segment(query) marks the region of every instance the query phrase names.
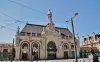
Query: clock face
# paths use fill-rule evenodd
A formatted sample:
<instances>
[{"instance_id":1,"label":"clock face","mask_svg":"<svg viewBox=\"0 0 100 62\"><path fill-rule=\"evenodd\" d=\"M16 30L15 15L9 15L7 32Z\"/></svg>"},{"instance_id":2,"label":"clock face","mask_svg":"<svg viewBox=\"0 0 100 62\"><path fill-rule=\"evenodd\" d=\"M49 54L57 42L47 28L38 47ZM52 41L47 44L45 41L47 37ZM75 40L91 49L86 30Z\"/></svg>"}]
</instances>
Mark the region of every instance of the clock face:
<instances>
[{"instance_id":1,"label":"clock face","mask_svg":"<svg viewBox=\"0 0 100 62\"><path fill-rule=\"evenodd\" d=\"M53 29L50 29L50 32L53 32Z\"/></svg>"}]
</instances>

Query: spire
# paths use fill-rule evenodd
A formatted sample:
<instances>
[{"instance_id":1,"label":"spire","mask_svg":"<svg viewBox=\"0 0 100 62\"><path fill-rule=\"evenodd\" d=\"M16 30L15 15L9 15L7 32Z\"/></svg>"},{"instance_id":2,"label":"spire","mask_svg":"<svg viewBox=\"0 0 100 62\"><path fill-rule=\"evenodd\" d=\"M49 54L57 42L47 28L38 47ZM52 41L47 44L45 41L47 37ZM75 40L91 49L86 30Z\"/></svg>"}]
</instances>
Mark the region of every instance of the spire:
<instances>
[{"instance_id":1,"label":"spire","mask_svg":"<svg viewBox=\"0 0 100 62\"><path fill-rule=\"evenodd\" d=\"M52 21L52 13L50 9L49 9L47 14L48 16L48 24L50 24L54 25Z\"/></svg>"},{"instance_id":2,"label":"spire","mask_svg":"<svg viewBox=\"0 0 100 62\"><path fill-rule=\"evenodd\" d=\"M29 24L27 20L26 24Z\"/></svg>"},{"instance_id":3,"label":"spire","mask_svg":"<svg viewBox=\"0 0 100 62\"><path fill-rule=\"evenodd\" d=\"M78 41L79 39L79 34L77 32L76 37Z\"/></svg>"},{"instance_id":4,"label":"spire","mask_svg":"<svg viewBox=\"0 0 100 62\"><path fill-rule=\"evenodd\" d=\"M20 31L19 25L17 29L16 35L19 35Z\"/></svg>"},{"instance_id":5,"label":"spire","mask_svg":"<svg viewBox=\"0 0 100 62\"><path fill-rule=\"evenodd\" d=\"M42 35L43 34L45 34L45 28L43 27Z\"/></svg>"}]
</instances>

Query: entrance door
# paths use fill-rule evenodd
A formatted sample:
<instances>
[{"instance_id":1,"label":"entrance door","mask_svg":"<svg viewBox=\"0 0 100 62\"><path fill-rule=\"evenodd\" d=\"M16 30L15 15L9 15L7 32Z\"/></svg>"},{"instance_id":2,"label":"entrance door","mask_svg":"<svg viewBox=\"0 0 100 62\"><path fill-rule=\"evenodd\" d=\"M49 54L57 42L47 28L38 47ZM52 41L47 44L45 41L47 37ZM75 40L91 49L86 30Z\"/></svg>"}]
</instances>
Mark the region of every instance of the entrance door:
<instances>
[{"instance_id":1,"label":"entrance door","mask_svg":"<svg viewBox=\"0 0 100 62\"><path fill-rule=\"evenodd\" d=\"M68 51L64 51L64 58L67 59L68 59Z\"/></svg>"},{"instance_id":2,"label":"entrance door","mask_svg":"<svg viewBox=\"0 0 100 62\"><path fill-rule=\"evenodd\" d=\"M34 60L38 60L39 58L39 45L36 43L35 42L32 46L32 59Z\"/></svg>"},{"instance_id":3,"label":"entrance door","mask_svg":"<svg viewBox=\"0 0 100 62\"><path fill-rule=\"evenodd\" d=\"M28 54L29 50L28 47L29 49L28 43L23 43L22 46L21 52L22 54L21 59L23 60L27 60L28 58Z\"/></svg>"},{"instance_id":4,"label":"entrance door","mask_svg":"<svg viewBox=\"0 0 100 62\"><path fill-rule=\"evenodd\" d=\"M75 58L75 54L73 50L72 53L72 58Z\"/></svg>"},{"instance_id":5,"label":"entrance door","mask_svg":"<svg viewBox=\"0 0 100 62\"><path fill-rule=\"evenodd\" d=\"M48 54L46 55L48 55L48 59L56 59L56 53L57 49L56 48L56 44L54 42L50 41L47 45L47 50Z\"/></svg>"},{"instance_id":6,"label":"entrance door","mask_svg":"<svg viewBox=\"0 0 100 62\"><path fill-rule=\"evenodd\" d=\"M27 58L28 54L26 53L22 53L22 58L23 60L27 60Z\"/></svg>"},{"instance_id":7,"label":"entrance door","mask_svg":"<svg viewBox=\"0 0 100 62\"><path fill-rule=\"evenodd\" d=\"M53 51L49 51L48 54L48 59L56 59L56 52Z\"/></svg>"},{"instance_id":8,"label":"entrance door","mask_svg":"<svg viewBox=\"0 0 100 62\"><path fill-rule=\"evenodd\" d=\"M64 54L64 58L66 59L70 57L68 57L69 45L66 43L65 42L63 46Z\"/></svg>"}]
</instances>

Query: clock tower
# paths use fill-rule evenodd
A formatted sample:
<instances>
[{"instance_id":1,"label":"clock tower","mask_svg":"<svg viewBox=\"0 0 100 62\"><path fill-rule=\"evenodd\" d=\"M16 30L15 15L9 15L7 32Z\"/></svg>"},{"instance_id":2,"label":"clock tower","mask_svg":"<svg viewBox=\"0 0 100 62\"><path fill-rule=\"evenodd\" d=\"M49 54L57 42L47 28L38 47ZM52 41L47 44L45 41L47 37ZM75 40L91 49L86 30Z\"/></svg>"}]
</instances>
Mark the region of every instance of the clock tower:
<instances>
[{"instance_id":1,"label":"clock tower","mask_svg":"<svg viewBox=\"0 0 100 62\"><path fill-rule=\"evenodd\" d=\"M51 32L54 32L55 30L54 24L52 20L52 13L50 9L49 9L47 14L48 16L48 21L46 29Z\"/></svg>"}]
</instances>

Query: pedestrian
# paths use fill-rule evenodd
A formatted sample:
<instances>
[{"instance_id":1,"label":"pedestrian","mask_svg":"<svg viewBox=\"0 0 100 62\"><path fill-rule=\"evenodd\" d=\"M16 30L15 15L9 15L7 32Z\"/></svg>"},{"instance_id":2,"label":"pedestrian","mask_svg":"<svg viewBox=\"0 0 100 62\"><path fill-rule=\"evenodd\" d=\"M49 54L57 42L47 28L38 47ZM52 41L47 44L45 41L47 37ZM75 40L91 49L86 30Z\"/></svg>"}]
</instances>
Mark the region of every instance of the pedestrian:
<instances>
[{"instance_id":1,"label":"pedestrian","mask_svg":"<svg viewBox=\"0 0 100 62\"><path fill-rule=\"evenodd\" d=\"M89 56L88 55L89 59L89 62L93 62L93 56L91 52Z\"/></svg>"},{"instance_id":2,"label":"pedestrian","mask_svg":"<svg viewBox=\"0 0 100 62\"><path fill-rule=\"evenodd\" d=\"M98 57L94 52L94 50L91 50L91 52L93 56L93 62L99 62Z\"/></svg>"},{"instance_id":3,"label":"pedestrian","mask_svg":"<svg viewBox=\"0 0 100 62\"><path fill-rule=\"evenodd\" d=\"M93 54L93 62L99 62L98 57L95 53L91 53Z\"/></svg>"}]
</instances>

